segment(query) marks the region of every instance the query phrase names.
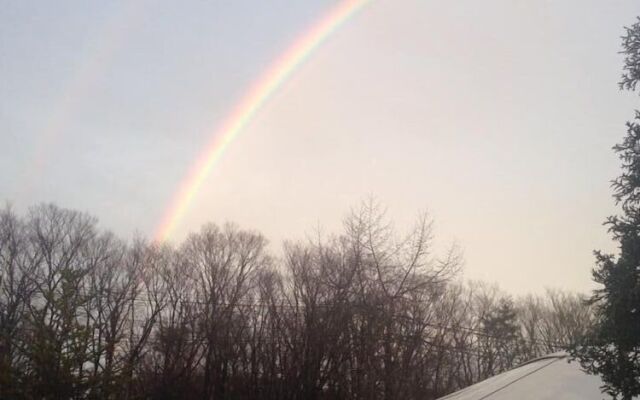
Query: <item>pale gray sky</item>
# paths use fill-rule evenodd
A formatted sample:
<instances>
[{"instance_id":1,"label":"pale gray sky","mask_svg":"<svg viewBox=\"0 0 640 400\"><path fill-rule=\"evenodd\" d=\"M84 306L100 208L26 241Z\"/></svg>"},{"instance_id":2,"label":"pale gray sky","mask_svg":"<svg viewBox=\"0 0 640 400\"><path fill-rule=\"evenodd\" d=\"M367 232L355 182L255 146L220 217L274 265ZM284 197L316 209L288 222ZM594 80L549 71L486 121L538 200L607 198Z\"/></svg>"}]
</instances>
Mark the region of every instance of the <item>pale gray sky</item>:
<instances>
[{"instance_id":1,"label":"pale gray sky","mask_svg":"<svg viewBox=\"0 0 640 400\"><path fill-rule=\"evenodd\" d=\"M443 244L455 240L465 249L465 277L497 282L508 291L520 293L552 287L580 290L590 289L591 250L612 247L601 221L614 210L608 182L618 174L618 160L609 148L622 137L639 99L616 88L621 69L620 36L640 12L639 1L515 1L439 1L377 0L335 33L276 95L228 149L176 231L176 240L208 221L232 221L264 232L277 247L284 238L300 238L320 224L328 231L336 231L349 208L373 193L387 208L400 227L427 208L436 221L436 239ZM302 32L336 3L332 1L236 1L186 2L129 0L106 2L1 2L0 27L0 196L20 211L43 200L97 215L102 226L128 238L137 230L150 236L177 186L219 123L254 80Z\"/></svg>"}]
</instances>

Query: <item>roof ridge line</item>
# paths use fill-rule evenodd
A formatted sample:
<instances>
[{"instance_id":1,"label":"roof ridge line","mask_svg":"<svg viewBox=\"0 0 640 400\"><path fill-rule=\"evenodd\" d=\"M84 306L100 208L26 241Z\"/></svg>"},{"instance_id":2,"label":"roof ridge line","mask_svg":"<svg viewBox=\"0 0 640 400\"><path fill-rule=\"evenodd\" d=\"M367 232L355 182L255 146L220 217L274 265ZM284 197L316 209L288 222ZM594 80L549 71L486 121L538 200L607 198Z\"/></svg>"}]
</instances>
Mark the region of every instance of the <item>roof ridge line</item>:
<instances>
[{"instance_id":1,"label":"roof ridge line","mask_svg":"<svg viewBox=\"0 0 640 400\"><path fill-rule=\"evenodd\" d=\"M547 359L563 359L568 357L569 356L567 352L561 351L562 352L558 352L549 354L532 359L520 364L513 368L513 369L521 367L531 363Z\"/></svg>"},{"instance_id":2,"label":"roof ridge line","mask_svg":"<svg viewBox=\"0 0 640 400\"><path fill-rule=\"evenodd\" d=\"M566 355L562 356L557 356L553 357L551 356L543 357L536 360L552 359L551 361L525 374L502 386L478 399L479 400L487 399L494 394L515 383L522 380L527 377L540 370L556 362L561 359L566 357ZM531 362L536 361L532 360ZM525 365L527 364L522 364Z\"/></svg>"}]
</instances>

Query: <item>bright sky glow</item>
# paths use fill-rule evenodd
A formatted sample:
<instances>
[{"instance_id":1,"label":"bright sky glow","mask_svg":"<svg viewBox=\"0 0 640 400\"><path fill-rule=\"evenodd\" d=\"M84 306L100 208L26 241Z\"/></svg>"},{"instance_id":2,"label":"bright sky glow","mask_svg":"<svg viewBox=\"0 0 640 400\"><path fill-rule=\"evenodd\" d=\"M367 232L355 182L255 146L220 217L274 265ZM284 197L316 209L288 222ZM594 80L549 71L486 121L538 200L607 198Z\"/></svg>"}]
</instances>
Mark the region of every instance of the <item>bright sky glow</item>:
<instances>
[{"instance_id":1,"label":"bright sky glow","mask_svg":"<svg viewBox=\"0 0 640 400\"><path fill-rule=\"evenodd\" d=\"M207 221L232 222L264 232L277 250L282 240L302 238L320 224L327 231L339 230L342 216L362 199L375 194L402 227L418 212L427 208L436 221L436 238L443 244L455 239L465 249L466 277L494 281L511 292L541 291L544 287L589 290L593 248L612 249L602 221L615 211L608 182L618 173L618 161L610 149L624 134L624 124L638 106L638 97L616 89L621 69L620 36L640 12L638 1L461 1L377 0L351 17L312 36L315 28L347 3L321 0L304 1L158 2L123 0L111 2L7 2L0 14L0 172L0 200L11 202L18 211L44 200L99 216L102 225L127 238L135 234L178 241Z\"/></svg>"}]
</instances>

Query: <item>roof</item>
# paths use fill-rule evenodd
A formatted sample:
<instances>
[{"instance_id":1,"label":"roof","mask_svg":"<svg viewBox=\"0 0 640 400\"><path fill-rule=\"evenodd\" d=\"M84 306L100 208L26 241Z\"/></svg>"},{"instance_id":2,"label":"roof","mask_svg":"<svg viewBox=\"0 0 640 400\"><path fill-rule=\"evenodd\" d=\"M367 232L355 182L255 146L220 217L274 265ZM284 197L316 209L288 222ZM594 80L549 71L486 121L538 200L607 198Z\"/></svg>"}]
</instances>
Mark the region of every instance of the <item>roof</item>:
<instances>
[{"instance_id":1,"label":"roof","mask_svg":"<svg viewBox=\"0 0 640 400\"><path fill-rule=\"evenodd\" d=\"M570 360L566 353L560 352L533 360L511 370L485 380L444 397L439 400L505 400L509 399L526 400L592 400L613 399L608 395L601 393L600 388L603 383L598 376L588 374L582 371L578 362Z\"/></svg>"}]
</instances>

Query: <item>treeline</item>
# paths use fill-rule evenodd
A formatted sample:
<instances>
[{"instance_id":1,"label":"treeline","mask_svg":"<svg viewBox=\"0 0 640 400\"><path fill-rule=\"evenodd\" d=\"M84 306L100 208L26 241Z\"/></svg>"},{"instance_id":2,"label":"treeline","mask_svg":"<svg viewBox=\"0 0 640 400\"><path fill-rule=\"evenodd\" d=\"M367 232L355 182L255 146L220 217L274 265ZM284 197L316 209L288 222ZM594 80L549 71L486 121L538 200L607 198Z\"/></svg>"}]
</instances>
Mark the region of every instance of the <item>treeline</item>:
<instances>
[{"instance_id":1,"label":"treeline","mask_svg":"<svg viewBox=\"0 0 640 400\"><path fill-rule=\"evenodd\" d=\"M591 312L578 295L552 291L543 296L513 298L489 285L460 282L461 256L454 247L442 257L433 255L431 224L424 216L406 236L397 236L374 204L369 203L346 217L342 234L333 238L285 245L282 257L270 256L263 235L232 226L207 225L176 247L137 240L127 243L98 228L95 219L85 214L43 204L18 217L9 207L0 212L0 399L434 399L540 355L561 349L583 334L591 322Z\"/></svg>"}]
</instances>

